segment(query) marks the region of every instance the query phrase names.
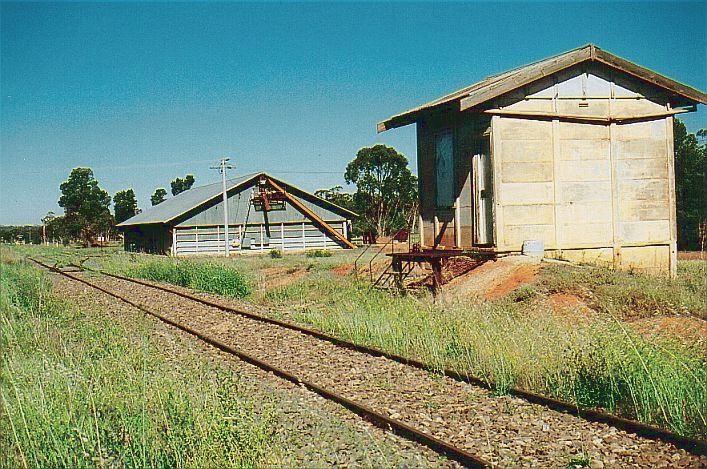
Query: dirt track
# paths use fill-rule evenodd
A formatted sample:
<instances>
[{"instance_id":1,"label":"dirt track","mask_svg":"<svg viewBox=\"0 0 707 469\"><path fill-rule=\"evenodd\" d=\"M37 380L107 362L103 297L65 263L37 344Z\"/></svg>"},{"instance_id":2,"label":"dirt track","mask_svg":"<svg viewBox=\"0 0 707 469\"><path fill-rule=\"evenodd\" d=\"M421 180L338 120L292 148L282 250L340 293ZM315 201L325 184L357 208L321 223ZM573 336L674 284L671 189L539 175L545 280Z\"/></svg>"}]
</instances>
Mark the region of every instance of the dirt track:
<instances>
[{"instance_id":1,"label":"dirt track","mask_svg":"<svg viewBox=\"0 0 707 469\"><path fill-rule=\"evenodd\" d=\"M700 459L670 445L637 437L602 424L592 423L511 397L494 397L487 391L470 385L439 377L387 360L345 350L293 331L280 329L179 298L173 295L112 278L90 277L90 281L118 294L233 345L311 381L318 383L450 442L503 467L514 466L565 467L577 454L585 454L593 458L592 467L699 467L707 463L707 458Z\"/></svg>"}]
</instances>

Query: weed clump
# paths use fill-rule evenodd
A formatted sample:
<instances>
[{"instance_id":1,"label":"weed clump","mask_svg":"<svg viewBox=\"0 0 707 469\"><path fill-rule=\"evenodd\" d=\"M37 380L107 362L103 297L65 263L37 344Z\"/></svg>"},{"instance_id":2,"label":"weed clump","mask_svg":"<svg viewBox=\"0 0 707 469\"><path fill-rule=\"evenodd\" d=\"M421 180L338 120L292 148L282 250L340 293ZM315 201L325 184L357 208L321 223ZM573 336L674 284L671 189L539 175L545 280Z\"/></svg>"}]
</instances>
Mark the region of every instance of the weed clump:
<instances>
[{"instance_id":1,"label":"weed clump","mask_svg":"<svg viewBox=\"0 0 707 469\"><path fill-rule=\"evenodd\" d=\"M152 260L130 267L127 272L128 276L162 282L226 296L242 298L248 296L252 290L251 286L244 275L233 269L223 265L212 263L200 263L188 261Z\"/></svg>"},{"instance_id":2,"label":"weed clump","mask_svg":"<svg viewBox=\"0 0 707 469\"><path fill-rule=\"evenodd\" d=\"M312 258L318 258L331 257L332 255L330 251L322 249L315 249L313 250L307 251L306 256Z\"/></svg>"},{"instance_id":3,"label":"weed clump","mask_svg":"<svg viewBox=\"0 0 707 469\"><path fill-rule=\"evenodd\" d=\"M283 257L283 254L281 250L279 249L271 249L269 252L269 256L273 259L279 259Z\"/></svg>"}]
</instances>

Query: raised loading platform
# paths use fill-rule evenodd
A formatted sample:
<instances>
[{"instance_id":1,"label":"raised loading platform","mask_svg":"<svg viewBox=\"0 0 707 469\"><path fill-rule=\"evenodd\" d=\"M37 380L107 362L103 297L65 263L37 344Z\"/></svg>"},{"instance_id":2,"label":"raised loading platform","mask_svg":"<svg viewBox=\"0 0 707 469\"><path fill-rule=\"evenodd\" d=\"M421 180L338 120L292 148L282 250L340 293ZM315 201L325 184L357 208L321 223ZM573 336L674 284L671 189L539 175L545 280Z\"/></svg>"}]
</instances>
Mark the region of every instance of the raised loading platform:
<instances>
[{"instance_id":1,"label":"raised loading platform","mask_svg":"<svg viewBox=\"0 0 707 469\"><path fill-rule=\"evenodd\" d=\"M442 270L448 259L455 257L468 257L483 261L494 259L497 255L497 251L493 248L449 249L427 249L414 247L406 252L395 252L385 254L391 258L391 263L372 285L376 288L405 291L404 281L414 269L415 265L419 265L423 263L429 264L432 272L432 283L431 290L436 296L443 282Z\"/></svg>"}]
</instances>

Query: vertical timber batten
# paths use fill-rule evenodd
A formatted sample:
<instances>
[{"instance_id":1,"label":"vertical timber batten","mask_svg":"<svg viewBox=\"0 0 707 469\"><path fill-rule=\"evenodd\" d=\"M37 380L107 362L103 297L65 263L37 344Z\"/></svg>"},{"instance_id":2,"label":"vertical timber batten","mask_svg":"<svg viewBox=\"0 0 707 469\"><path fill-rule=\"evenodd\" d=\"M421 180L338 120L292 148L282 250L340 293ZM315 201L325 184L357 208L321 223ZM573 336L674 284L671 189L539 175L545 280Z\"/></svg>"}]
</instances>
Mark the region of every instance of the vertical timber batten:
<instances>
[{"instance_id":1,"label":"vertical timber batten","mask_svg":"<svg viewBox=\"0 0 707 469\"><path fill-rule=\"evenodd\" d=\"M503 197L501 191L502 161L503 157L500 136L500 127L502 123L502 116L494 115L491 119L490 148L491 167L493 168L493 196L494 200L493 207L493 216L495 243L496 247L500 250L505 249L506 245L504 236Z\"/></svg>"},{"instance_id":2,"label":"vertical timber batten","mask_svg":"<svg viewBox=\"0 0 707 469\"><path fill-rule=\"evenodd\" d=\"M668 192L670 208L669 207L670 229L670 255L669 264L670 276L674 279L677 275L677 240L676 205L675 170L674 139L674 118L671 116L665 119L666 123L666 150L668 178L669 183ZM668 103L668 109L671 107Z\"/></svg>"}]
</instances>

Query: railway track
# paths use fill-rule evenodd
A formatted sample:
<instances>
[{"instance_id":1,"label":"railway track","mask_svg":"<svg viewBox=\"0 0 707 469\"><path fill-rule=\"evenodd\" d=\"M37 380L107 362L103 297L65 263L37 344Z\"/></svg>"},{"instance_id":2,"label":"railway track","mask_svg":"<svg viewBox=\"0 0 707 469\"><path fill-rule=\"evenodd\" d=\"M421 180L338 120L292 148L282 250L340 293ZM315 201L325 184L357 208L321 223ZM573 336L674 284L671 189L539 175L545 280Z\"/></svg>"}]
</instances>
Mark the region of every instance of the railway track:
<instances>
[{"instance_id":1,"label":"railway track","mask_svg":"<svg viewBox=\"0 0 707 469\"><path fill-rule=\"evenodd\" d=\"M304 379L211 337L191 327L169 318L86 280L33 259L38 264L72 279L88 285L144 311L173 326L181 329L220 349L236 355L248 362L270 371L287 380L304 385L316 393L341 404L377 424L391 428L395 432L426 445L438 452L465 465L475 467L485 467L489 462L466 451L405 423L345 397L339 392L332 391L309 380ZM577 415L587 420L607 424L647 438L664 441L686 450L695 455L705 455L705 441L683 437L661 429L601 412L580 410L568 403L551 399L521 390L514 390L515 395L527 401L569 414ZM151 289L190 300L206 306L266 324L273 325L329 342L341 348L350 349L377 357L383 357L402 364L425 370L429 368L422 363L367 347L362 347L320 332L220 304L179 291L146 282L117 275L101 272L106 276L120 281L147 287ZM444 370L447 376L456 380L487 387L484 382L462 375L451 370Z\"/></svg>"},{"instance_id":2,"label":"railway track","mask_svg":"<svg viewBox=\"0 0 707 469\"><path fill-rule=\"evenodd\" d=\"M707 454L707 441L685 437L661 428L611 414L591 409L582 409L571 403L551 398L517 388L513 388L508 391L513 395L533 403L539 404L554 410L577 416L586 420L602 423L648 438L657 439L674 444L693 453L703 455ZM271 324L308 335L331 343L337 346L378 357L383 357L399 363L428 371L439 372L423 362L386 352L378 349L357 344L305 327L224 305L167 287L140 280L102 271L95 271L103 275L173 294L198 303L265 323ZM491 390L487 382L449 369L442 369L442 373L450 378L485 388ZM72 264L73 267L84 270L84 267Z\"/></svg>"},{"instance_id":3,"label":"railway track","mask_svg":"<svg viewBox=\"0 0 707 469\"><path fill-rule=\"evenodd\" d=\"M224 352L231 354L246 362L258 367L292 383L303 386L324 398L335 402L374 424L388 429L403 437L424 445L444 456L461 464L466 467L475 468L488 468L492 465L485 460L451 444L435 437L419 429L385 415L367 406L357 402L327 388L299 377L281 368L253 356L242 350L224 343L219 340L172 319L166 317L133 301L90 282L55 267L30 258L34 262L49 270L98 290L156 318L165 323L181 330Z\"/></svg>"}]
</instances>

